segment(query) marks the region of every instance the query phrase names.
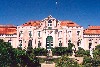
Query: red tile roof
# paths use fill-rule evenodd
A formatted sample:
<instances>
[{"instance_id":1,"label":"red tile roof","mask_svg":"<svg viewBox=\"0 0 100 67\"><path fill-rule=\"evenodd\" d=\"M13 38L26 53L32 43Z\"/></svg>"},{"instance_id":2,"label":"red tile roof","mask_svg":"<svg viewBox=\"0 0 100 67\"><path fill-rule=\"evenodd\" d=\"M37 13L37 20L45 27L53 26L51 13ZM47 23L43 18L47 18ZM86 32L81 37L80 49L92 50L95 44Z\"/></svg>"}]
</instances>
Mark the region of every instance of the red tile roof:
<instances>
[{"instance_id":1,"label":"red tile roof","mask_svg":"<svg viewBox=\"0 0 100 67\"><path fill-rule=\"evenodd\" d=\"M30 21L28 22L23 24L22 26L40 26L40 21Z\"/></svg>"},{"instance_id":2,"label":"red tile roof","mask_svg":"<svg viewBox=\"0 0 100 67\"><path fill-rule=\"evenodd\" d=\"M100 34L100 26L89 26L88 28L84 30L84 34L87 34L91 35L92 34L96 35Z\"/></svg>"},{"instance_id":3,"label":"red tile roof","mask_svg":"<svg viewBox=\"0 0 100 67\"><path fill-rule=\"evenodd\" d=\"M64 26L73 27L77 26L75 27L79 27L79 25L74 22L70 21L61 21L61 24L59 25Z\"/></svg>"},{"instance_id":4,"label":"red tile roof","mask_svg":"<svg viewBox=\"0 0 100 67\"><path fill-rule=\"evenodd\" d=\"M94 29L97 30L95 29L100 29L100 26L89 26L88 29Z\"/></svg>"},{"instance_id":5,"label":"red tile roof","mask_svg":"<svg viewBox=\"0 0 100 67\"><path fill-rule=\"evenodd\" d=\"M16 26L6 25L0 25L0 34L17 34L17 27Z\"/></svg>"}]
</instances>

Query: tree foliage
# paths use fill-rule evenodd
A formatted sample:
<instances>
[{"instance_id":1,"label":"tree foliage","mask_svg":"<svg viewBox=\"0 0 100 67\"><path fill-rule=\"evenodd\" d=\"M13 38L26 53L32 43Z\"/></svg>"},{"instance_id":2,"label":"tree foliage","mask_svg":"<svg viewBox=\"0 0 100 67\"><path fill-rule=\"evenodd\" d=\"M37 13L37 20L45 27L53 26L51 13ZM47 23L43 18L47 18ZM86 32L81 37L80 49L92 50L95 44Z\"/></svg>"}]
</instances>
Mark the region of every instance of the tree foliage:
<instances>
[{"instance_id":1,"label":"tree foliage","mask_svg":"<svg viewBox=\"0 0 100 67\"><path fill-rule=\"evenodd\" d=\"M75 54L76 57L79 57L90 56L90 51L88 50L84 50L83 48L79 47Z\"/></svg>"},{"instance_id":2,"label":"tree foliage","mask_svg":"<svg viewBox=\"0 0 100 67\"><path fill-rule=\"evenodd\" d=\"M0 66L4 66L12 64L11 63L11 56L10 52L12 49L12 45L11 47L10 43L5 42L2 40L0 40Z\"/></svg>"},{"instance_id":3,"label":"tree foliage","mask_svg":"<svg viewBox=\"0 0 100 67\"><path fill-rule=\"evenodd\" d=\"M43 48L34 48L33 51L34 55L37 56L46 56L47 54L47 50Z\"/></svg>"},{"instance_id":4,"label":"tree foliage","mask_svg":"<svg viewBox=\"0 0 100 67\"><path fill-rule=\"evenodd\" d=\"M100 66L100 45L97 45L94 51L93 52L93 58L92 58L89 56L85 56L84 58L83 65L86 67L92 66L90 67L94 66L92 67L96 67Z\"/></svg>"},{"instance_id":5,"label":"tree foliage","mask_svg":"<svg viewBox=\"0 0 100 67\"><path fill-rule=\"evenodd\" d=\"M52 48L53 55L61 56L64 55L72 55L72 47L74 46L71 42L70 44L69 42L68 47L58 47Z\"/></svg>"},{"instance_id":6,"label":"tree foliage","mask_svg":"<svg viewBox=\"0 0 100 67\"><path fill-rule=\"evenodd\" d=\"M60 60L56 63L56 67L79 67L79 64L73 59L69 58L66 56L62 56L62 57L58 59Z\"/></svg>"},{"instance_id":7,"label":"tree foliage","mask_svg":"<svg viewBox=\"0 0 100 67\"><path fill-rule=\"evenodd\" d=\"M0 40L0 67L25 67L25 66L29 67L27 66L31 67L35 67L39 65L39 61L38 58L33 57L33 59L30 55L29 56L25 50L23 50L16 48L12 48L11 44L3 41L4 40ZM30 57L31 57L31 58L30 59Z\"/></svg>"}]
</instances>

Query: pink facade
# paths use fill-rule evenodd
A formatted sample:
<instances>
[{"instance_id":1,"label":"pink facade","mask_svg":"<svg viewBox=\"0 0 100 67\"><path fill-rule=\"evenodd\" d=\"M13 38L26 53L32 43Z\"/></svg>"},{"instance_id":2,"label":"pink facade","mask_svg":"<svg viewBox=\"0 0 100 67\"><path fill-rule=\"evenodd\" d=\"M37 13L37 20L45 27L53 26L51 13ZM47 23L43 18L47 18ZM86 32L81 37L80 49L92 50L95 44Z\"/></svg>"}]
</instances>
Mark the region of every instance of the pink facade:
<instances>
[{"instance_id":1,"label":"pink facade","mask_svg":"<svg viewBox=\"0 0 100 67\"><path fill-rule=\"evenodd\" d=\"M5 29L1 30L2 26L0 27L0 31L5 31L5 33L0 33L1 35L0 34L0 39L3 39L8 42L8 41L12 43L11 44L14 48L21 47L24 49L25 49L29 46L30 46L34 47L32 48L39 47L45 48L49 50L54 47L67 47L70 40L75 46L77 50L78 47L81 47L85 49L86 50L88 50L90 48L95 48L96 45L100 44L100 33L98 33L100 30L100 28L97 28L97 30L95 25L95 27L91 27L91 26L87 29L85 31L83 27L79 25L74 22L70 21L61 21L57 20L51 16L48 16L48 17L40 21L30 21L21 25L16 27L13 29L14 26L12 26L12 28L11 27L11 26L5 28L10 28L11 28L11 30L13 31L6 31ZM94 31L92 30L96 30L96 33L91 33L91 31ZM7 33L7 32L11 32L12 33ZM6 27L2 27L4 28Z\"/></svg>"}]
</instances>

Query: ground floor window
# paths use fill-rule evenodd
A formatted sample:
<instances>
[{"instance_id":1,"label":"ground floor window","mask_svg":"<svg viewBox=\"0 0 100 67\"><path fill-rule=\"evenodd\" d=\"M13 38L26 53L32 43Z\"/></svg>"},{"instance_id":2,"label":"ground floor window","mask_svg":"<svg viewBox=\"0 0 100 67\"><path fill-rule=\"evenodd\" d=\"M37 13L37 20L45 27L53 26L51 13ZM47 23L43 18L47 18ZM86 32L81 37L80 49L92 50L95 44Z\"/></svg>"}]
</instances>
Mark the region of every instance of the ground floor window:
<instances>
[{"instance_id":1,"label":"ground floor window","mask_svg":"<svg viewBox=\"0 0 100 67\"><path fill-rule=\"evenodd\" d=\"M41 42L39 40L38 42L38 47L42 46L41 45Z\"/></svg>"},{"instance_id":2,"label":"ground floor window","mask_svg":"<svg viewBox=\"0 0 100 67\"><path fill-rule=\"evenodd\" d=\"M19 47L22 47L22 40L19 40Z\"/></svg>"},{"instance_id":3,"label":"ground floor window","mask_svg":"<svg viewBox=\"0 0 100 67\"><path fill-rule=\"evenodd\" d=\"M93 43L89 43L89 50L91 48L92 44Z\"/></svg>"},{"instance_id":4,"label":"ground floor window","mask_svg":"<svg viewBox=\"0 0 100 67\"><path fill-rule=\"evenodd\" d=\"M60 40L59 42L59 46L62 47L62 44Z\"/></svg>"},{"instance_id":5,"label":"ground floor window","mask_svg":"<svg viewBox=\"0 0 100 67\"><path fill-rule=\"evenodd\" d=\"M81 42L79 39L77 42L77 46L80 46Z\"/></svg>"},{"instance_id":6,"label":"ground floor window","mask_svg":"<svg viewBox=\"0 0 100 67\"><path fill-rule=\"evenodd\" d=\"M9 42L11 45L12 40L8 40L8 44Z\"/></svg>"},{"instance_id":7,"label":"ground floor window","mask_svg":"<svg viewBox=\"0 0 100 67\"><path fill-rule=\"evenodd\" d=\"M32 46L32 40L29 40L28 45L28 46Z\"/></svg>"}]
</instances>

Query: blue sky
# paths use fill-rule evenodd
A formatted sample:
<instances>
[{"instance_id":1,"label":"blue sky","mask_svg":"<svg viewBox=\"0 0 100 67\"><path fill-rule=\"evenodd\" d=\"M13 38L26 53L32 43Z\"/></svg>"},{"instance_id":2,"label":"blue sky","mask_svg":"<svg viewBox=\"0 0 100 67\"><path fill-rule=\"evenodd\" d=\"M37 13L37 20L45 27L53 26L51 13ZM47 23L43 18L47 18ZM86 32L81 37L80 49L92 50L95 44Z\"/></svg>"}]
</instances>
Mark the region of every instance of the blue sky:
<instances>
[{"instance_id":1,"label":"blue sky","mask_svg":"<svg viewBox=\"0 0 100 67\"><path fill-rule=\"evenodd\" d=\"M20 25L28 21L33 20L41 20L45 18L50 15L51 15L55 18L59 20L70 20L77 23L78 24L84 27L85 28L89 25L100 25L100 0L6 0L0 0L0 24L9 24ZM56 2L56 1L57 1L57 5Z\"/></svg>"}]
</instances>

